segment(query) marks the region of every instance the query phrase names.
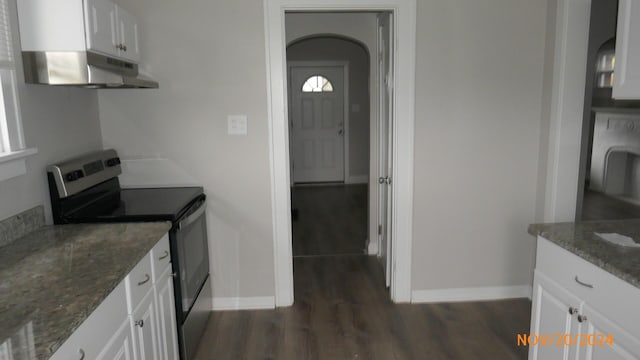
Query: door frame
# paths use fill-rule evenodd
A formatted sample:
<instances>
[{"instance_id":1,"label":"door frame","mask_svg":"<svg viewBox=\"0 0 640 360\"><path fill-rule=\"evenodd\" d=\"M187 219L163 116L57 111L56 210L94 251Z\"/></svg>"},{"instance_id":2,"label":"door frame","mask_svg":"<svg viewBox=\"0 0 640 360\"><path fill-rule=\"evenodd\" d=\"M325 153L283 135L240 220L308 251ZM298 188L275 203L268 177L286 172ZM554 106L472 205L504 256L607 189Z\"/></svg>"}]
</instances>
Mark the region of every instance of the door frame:
<instances>
[{"instance_id":1,"label":"door frame","mask_svg":"<svg viewBox=\"0 0 640 360\"><path fill-rule=\"evenodd\" d=\"M287 110L285 16L285 11L391 11L394 16L394 105L394 123L392 207L393 238L392 269L390 295L393 302L409 302L411 298L411 260L413 209L413 186L415 99L416 19L416 0L264 0L266 49L268 118L271 176L272 218L273 223L275 303L277 307L293 305L293 265L291 235L291 195L289 167L288 120Z\"/></svg>"},{"instance_id":2,"label":"door frame","mask_svg":"<svg viewBox=\"0 0 640 360\"><path fill-rule=\"evenodd\" d=\"M547 37L545 67L543 86L543 130L541 134L540 171L544 178L539 177L539 191L544 194L544 203L538 207L536 217L538 221L549 222L575 221L576 212L579 196L580 162L586 77L591 0L555 0L549 2L547 10Z\"/></svg>"},{"instance_id":3,"label":"door frame","mask_svg":"<svg viewBox=\"0 0 640 360\"><path fill-rule=\"evenodd\" d=\"M343 118L343 156L344 178L343 180L345 184L350 183L349 160L349 116L349 78L349 61L287 61L287 79L289 79L291 68L296 67L343 67L343 89L344 93ZM288 116L291 111L290 94L287 87L287 122L288 120ZM292 162L290 162L290 183L293 184L293 173ZM289 142L291 139L289 135Z\"/></svg>"}]
</instances>

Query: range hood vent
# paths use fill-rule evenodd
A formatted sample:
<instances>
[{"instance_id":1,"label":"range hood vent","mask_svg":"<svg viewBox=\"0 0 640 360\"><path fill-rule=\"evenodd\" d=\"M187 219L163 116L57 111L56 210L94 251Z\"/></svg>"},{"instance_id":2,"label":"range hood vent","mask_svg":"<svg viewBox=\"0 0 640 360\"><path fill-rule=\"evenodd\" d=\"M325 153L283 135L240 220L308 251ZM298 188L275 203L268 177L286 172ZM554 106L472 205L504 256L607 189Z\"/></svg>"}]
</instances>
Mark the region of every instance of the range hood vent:
<instances>
[{"instance_id":1,"label":"range hood vent","mask_svg":"<svg viewBox=\"0 0 640 360\"><path fill-rule=\"evenodd\" d=\"M26 83L47 85L70 86L93 88L158 88L158 82L139 75L137 64L87 51L65 51L61 52L49 51L27 51L22 53L25 79Z\"/></svg>"}]
</instances>

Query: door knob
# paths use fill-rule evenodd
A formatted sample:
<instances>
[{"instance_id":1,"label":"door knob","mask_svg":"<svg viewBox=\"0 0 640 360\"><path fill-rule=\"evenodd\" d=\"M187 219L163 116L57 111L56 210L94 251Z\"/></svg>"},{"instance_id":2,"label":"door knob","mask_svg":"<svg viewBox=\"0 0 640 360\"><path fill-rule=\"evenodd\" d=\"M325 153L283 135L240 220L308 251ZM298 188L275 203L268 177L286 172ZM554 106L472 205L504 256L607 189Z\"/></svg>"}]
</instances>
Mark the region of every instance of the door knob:
<instances>
[{"instance_id":1,"label":"door knob","mask_svg":"<svg viewBox=\"0 0 640 360\"><path fill-rule=\"evenodd\" d=\"M386 181L387 180L383 177L379 177L378 181L380 185L381 184L384 184Z\"/></svg>"},{"instance_id":2,"label":"door knob","mask_svg":"<svg viewBox=\"0 0 640 360\"><path fill-rule=\"evenodd\" d=\"M343 133L343 129L340 129L338 132L339 135L342 135Z\"/></svg>"}]
</instances>

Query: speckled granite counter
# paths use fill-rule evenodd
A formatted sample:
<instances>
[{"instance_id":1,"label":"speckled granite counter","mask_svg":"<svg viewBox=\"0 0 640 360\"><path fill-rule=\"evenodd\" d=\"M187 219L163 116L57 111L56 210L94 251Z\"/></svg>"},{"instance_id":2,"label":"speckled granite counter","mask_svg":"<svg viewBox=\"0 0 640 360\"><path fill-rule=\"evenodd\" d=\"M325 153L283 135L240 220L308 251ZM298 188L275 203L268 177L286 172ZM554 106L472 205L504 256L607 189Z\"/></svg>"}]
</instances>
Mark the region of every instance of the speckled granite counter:
<instances>
[{"instance_id":1,"label":"speckled granite counter","mask_svg":"<svg viewBox=\"0 0 640 360\"><path fill-rule=\"evenodd\" d=\"M610 243L598 237L593 233L615 233L631 237L635 242L640 243L640 220L633 220L593 221L576 223L533 224L529 226L528 232L535 236L539 235L547 239L591 263L639 288L640 288L640 248L634 247L626 247Z\"/></svg>"},{"instance_id":2,"label":"speckled granite counter","mask_svg":"<svg viewBox=\"0 0 640 360\"><path fill-rule=\"evenodd\" d=\"M0 348L9 337L14 342L30 342L32 337L33 344L26 347L23 355L18 354L16 360L48 359L55 351L109 294L162 237L170 229L170 223L90 224L45 226L4 247L0 247Z\"/></svg>"}]
</instances>

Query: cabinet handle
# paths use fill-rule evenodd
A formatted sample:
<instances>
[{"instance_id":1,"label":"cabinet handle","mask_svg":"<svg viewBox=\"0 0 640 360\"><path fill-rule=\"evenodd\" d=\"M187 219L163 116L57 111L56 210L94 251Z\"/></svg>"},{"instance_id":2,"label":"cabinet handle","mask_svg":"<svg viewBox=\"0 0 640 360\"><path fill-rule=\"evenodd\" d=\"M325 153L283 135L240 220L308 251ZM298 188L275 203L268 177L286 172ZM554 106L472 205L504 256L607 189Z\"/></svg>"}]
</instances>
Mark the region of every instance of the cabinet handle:
<instances>
[{"instance_id":1,"label":"cabinet handle","mask_svg":"<svg viewBox=\"0 0 640 360\"><path fill-rule=\"evenodd\" d=\"M146 283L150 280L150 276L147 274L145 274L145 280L144 280L140 282L138 282L138 286L144 285Z\"/></svg>"},{"instance_id":2,"label":"cabinet handle","mask_svg":"<svg viewBox=\"0 0 640 360\"><path fill-rule=\"evenodd\" d=\"M575 281L579 284L585 287L590 288L594 288L594 286L590 284L586 283L583 282L579 280L578 276L576 274L575 279Z\"/></svg>"},{"instance_id":3,"label":"cabinet handle","mask_svg":"<svg viewBox=\"0 0 640 360\"><path fill-rule=\"evenodd\" d=\"M83 349L79 349L78 353L80 354L80 359L78 360L84 360L85 357L85 353Z\"/></svg>"},{"instance_id":4,"label":"cabinet handle","mask_svg":"<svg viewBox=\"0 0 640 360\"><path fill-rule=\"evenodd\" d=\"M134 322L135 326L138 326L142 328L144 326L144 322L143 320L139 320Z\"/></svg>"},{"instance_id":5,"label":"cabinet handle","mask_svg":"<svg viewBox=\"0 0 640 360\"><path fill-rule=\"evenodd\" d=\"M126 52L127 50L127 49L126 45L122 45L122 50Z\"/></svg>"},{"instance_id":6,"label":"cabinet handle","mask_svg":"<svg viewBox=\"0 0 640 360\"><path fill-rule=\"evenodd\" d=\"M585 315L578 315L577 320L578 318L578 322L583 323L581 322L586 322L587 320L587 316Z\"/></svg>"},{"instance_id":7,"label":"cabinet handle","mask_svg":"<svg viewBox=\"0 0 640 360\"><path fill-rule=\"evenodd\" d=\"M573 307L569 307L569 310L568 311L570 315L573 315L577 313L578 311L578 309Z\"/></svg>"},{"instance_id":8,"label":"cabinet handle","mask_svg":"<svg viewBox=\"0 0 640 360\"><path fill-rule=\"evenodd\" d=\"M165 250L162 256L159 257L159 260L162 260L168 257L169 256L169 252Z\"/></svg>"}]
</instances>

